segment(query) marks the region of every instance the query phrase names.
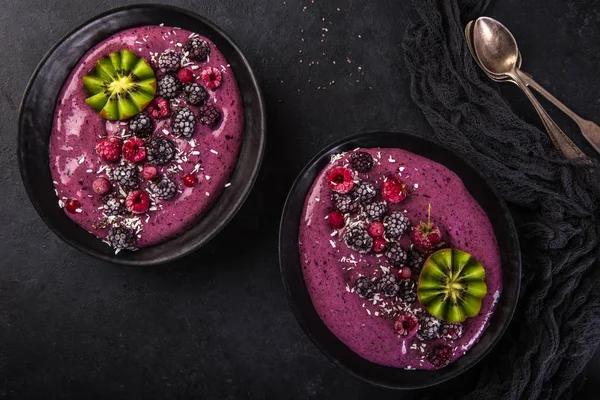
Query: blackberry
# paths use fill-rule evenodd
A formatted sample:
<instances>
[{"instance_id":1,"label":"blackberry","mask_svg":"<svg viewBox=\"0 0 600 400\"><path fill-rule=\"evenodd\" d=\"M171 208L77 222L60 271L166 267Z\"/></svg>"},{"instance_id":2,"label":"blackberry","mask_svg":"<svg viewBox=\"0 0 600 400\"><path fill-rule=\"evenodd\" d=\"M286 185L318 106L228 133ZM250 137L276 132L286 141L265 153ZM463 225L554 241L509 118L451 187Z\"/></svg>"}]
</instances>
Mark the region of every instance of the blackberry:
<instances>
[{"instance_id":1,"label":"blackberry","mask_svg":"<svg viewBox=\"0 0 600 400\"><path fill-rule=\"evenodd\" d=\"M208 98L208 94L205 89L201 86L195 83L190 83L185 85L183 89L184 95L188 103L195 105L203 105Z\"/></svg>"},{"instance_id":2,"label":"blackberry","mask_svg":"<svg viewBox=\"0 0 600 400\"><path fill-rule=\"evenodd\" d=\"M375 202L371 203L366 206L365 207L365 211L368 215L371 220L376 221L380 221L384 215L387 211L387 205L385 202L381 201L382 202Z\"/></svg>"},{"instance_id":3,"label":"blackberry","mask_svg":"<svg viewBox=\"0 0 600 400\"><path fill-rule=\"evenodd\" d=\"M176 76L172 74L167 74L157 82L157 96L167 99L172 99L176 97L180 93L182 89L182 84Z\"/></svg>"},{"instance_id":4,"label":"blackberry","mask_svg":"<svg viewBox=\"0 0 600 400\"><path fill-rule=\"evenodd\" d=\"M139 185L139 172L137 167L131 164L127 163L123 163L113 169L112 174L113 180L120 185L123 189L136 189Z\"/></svg>"},{"instance_id":5,"label":"blackberry","mask_svg":"<svg viewBox=\"0 0 600 400\"><path fill-rule=\"evenodd\" d=\"M396 242L389 242L385 254L386 257L391 264L395 266L401 266L407 262L407 255L406 251L402 248L400 244Z\"/></svg>"},{"instance_id":6,"label":"blackberry","mask_svg":"<svg viewBox=\"0 0 600 400\"><path fill-rule=\"evenodd\" d=\"M122 226L114 225L109 231L106 237L107 240L113 248L117 249L121 249L136 250L135 246L137 241L137 237L135 232L133 229Z\"/></svg>"},{"instance_id":7,"label":"blackberry","mask_svg":"<svg viewBox=\"0 0 600 400\"><path fill-rule=\"evenodd\" d=\"M166 71L174 72L178 71L181 67L181 53L176 52L173 50L166 50L159 55L158 64L160 68Z\"/></svg>"},{"instance_id":8,"label":"blackberry","mask_svg":"<svg viewBox=\"0 0 600 400\"><path fill-rule=\"evenodd\" d=\"M398 295L404 302L409 304L415 302L417 299L416 283L410 279L405 280L400 280L400 287L398 293Z\"/></svg>"},{"instance_id":9,"label":"blackberry","mask_svg":"<svg viewBox=\"0 0 600 400\"><path fill-rule=\"evenodd\" d=\"M401 211L396 211L385 217L383 221L385 229L385 233L387 237L392 238L397 238L401 236L408 228L410 224L409 220Z\"/></svg>"},{"instance_id":10,"label":"blackberry","mask_svg":"<svg viewBox=\"0 0 600 400\"><path fill-rule=\"evenodd\" d=\"M210 105L205 105L200 107L198 111L198 121L203 125L210 127L214 127L219 121L221 117L220 111L214 106L209 104Z\"/></svg>"},{"instance_id":11,"label":"blackberry","mask_svg":"<svg viewBox=\"0 0 600 400\"><path fill-rule=\"evenodd\" d=\"M124 200L120 197L111 195L106 197L105 202L102 207L103 213L107 216L116 216L121 215L125 212Z\"/></svg>"},{"instance_id":12,"label":"blackberry","mask_svg":"<svg viewBox=\"0 0 600 400\"><path fill-rule=\"evenodd\" d=\"M441 325L441 321L428 313L424 313L419 320L419 329L417 332L417 337L422 340L430 340L438 337L438 333Z\"/></svg>"},{"instance_id":13,"label":"blackberry","mask_svg":"<svg viewBox=\"0 0 600 400\"><path fill-rule=\"evenodd\" d=\"M462 337L463 331L463 327L461 323L442 323L441 327L439 331L439 336L443 339L448 341L452 340L456 340Z\"/></svg>"},{"instance_id":14,"label":"blackberry","mask_svg":"<svg viewBox=\"0 0 600 400\"><path fill-rule=\"evenodd\" d=\"M334 193L332 195L332 200L335 208L343 213L349 213L354 212L358 209L358 205L352 197L352 196L345 194Z\"/></svg>"},{"instance_id":15,"label":"blackberry","mask_svg":"<svg viewBox=\"0 0 600 400\"><path fill-rule=\"evenodd\" d=\"M208 43L204 40L199 38L192 38L184 47L184 52L186 52L188 56L191 60L199 61L201 62L207 60L210 54L210 47Z\"/></svg>"},{"instance_id":16,"label":"blackberry","mask_svg":"<svg viewBox=\"0 0 600 400\"><path fill-rule=\"evenodd\" d=\"M150 190L155 197L162 200L166 200L170 199L176 195L177 191L177 186L175 182L169 178L164 176L159 180L150 184Z\"/></svg>"},{"instance_id":17,"label":"blackberry","mask_svg":"<svg viewBox=\"0 0 600 400\"><path fill-rule=\"evenodd\" d=\"M146 146L147 158L148 162L155 165L162 165L170 161L174 157L176 150L175 144L171 141L163 137L160 136L155 138L148 142Z\"/></svg>"},{"instance_id":18,"label":"blackberry","mask_svg":"<svg viewBox=\"0 0 600 400\"><path fill-rule=\"evenodd\" d=\"M385 295L387 297L393 297L397 295L400 289L400 285L395 275L387 273L383 275L378 282L378 291Z\"/></svg>"},{"instance_id":19,"label":"blackberry","mask_svg":"<svg viewBox=\"0 0 600 400\"><path fill-rule=\"evenodd\" d=\"M449 364L453 355L452 347L446 343L441 345L437 346L428 353L427 356L428 361L436 368L440 368L444 367Z\"/></svg>"},{"instance_id":20,"label":"blackberry","mask_svg":"<svg viewBox=\"0 0 600 400\"><path fill-rule=\"evenodd\" d=\"M367 253L372 247L373 243L373 239L366 230L359 226L355 226L347 229L344 233L343 237L344 241L349 248L360 253Z\"/></svg>"},{"instance_id":21,"label":"blackberry","mask_svg":"<svg viewBox=\"0 0 600 400\"><path fill-rule=\"evenodd\" d=\"M409 267L416 273L420 273L421 270L426 260L426 256L418 250L416 248L412 247L408 253L408 260L407 262Z\"/></svg>"},{"instance_id":22,"label":"blackberry","mask_svg":"<svg viewBox=\"0 0 600 400\"><path fill-rule=\"evenodd\" d=\"M154 125L153 121L149 116L144 113L139 113L129 121L129 131L134 135L139 138L146 139L152 136L154 129Z\"/></svg>"},{"instance_id":23,"label":"blackberry","mask_svg":"<svg viewBox=\"0 0 600 400\"><path fill-rule=\"evenodd\" d=\"M359 172L365 173L370 171L372 169L374 162L373 157L369 153L362 151L357 151L359 152L352 153L350 157L350 164L353 169Z\"/></svg>"},{"instance_id":24,"label":"blackberry","mask_svg":"<svg viewBox=\"0 0 600 400\"><path fill-rule=\"evenodd\" d=\"M179 136L191 137L194 132L195 125L196 123L194 115L191 110L187 107L182 107L175 112L171 119L171 130L174 135Z\"/></svg>"},{"instance_id":25,"label":"blackberry","mask_svg":"<svg viewBox=\"0 0 600 400\"><path fill-rule=\"evenodd\" d=\"M372 185L365 181L360 181L353 191L353 196L358 202L362 204L366 204L376 196L377 192L375 188Z\"/></svg>"},{"instance_id":26,"label":"blackberry","mask_svg":"<svg viewBox=\"0 0 600 400\"><path fill-rule=\"evenodd\" d=\"M361 298L365 298L370 299L374 296L376 288L375 283L365 276L358 278L355 282L354 287L355 291Z\"/></svg>"}]
</instances>

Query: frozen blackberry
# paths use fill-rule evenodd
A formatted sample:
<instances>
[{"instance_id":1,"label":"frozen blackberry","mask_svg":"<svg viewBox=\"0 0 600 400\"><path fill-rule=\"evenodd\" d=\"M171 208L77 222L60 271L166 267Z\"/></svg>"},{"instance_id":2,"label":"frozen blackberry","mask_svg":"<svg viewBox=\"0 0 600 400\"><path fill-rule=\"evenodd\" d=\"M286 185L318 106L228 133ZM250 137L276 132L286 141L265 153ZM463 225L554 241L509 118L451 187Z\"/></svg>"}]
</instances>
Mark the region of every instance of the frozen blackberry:
<instances>
[{"instance_id":1,"label":"frozen blackberry","mask_svg":"<svg viewBox=\"0 0 600 400\"><path fill-rule=\"evenodd\" d=\"M411 247L408 253L408 260L407 262L409 267L416 273L420 273L421 270L426 260L426 256L414 247Z\"/></svg>"},{"instance_id":2,"label":"frozen blackberry","mask_svg":"<svg viewBox=\"0 0 600 400\"><path fill-rule=\"evenodd\" d=\"M387 297L393 297L397 295L400 288L400 284L396 276L388 273L383 275L378 282L378 291Z\"/></svg>"},{"instance_id":3,"label":"frozen blackberry","mask_svg":"<svg viewBox=\"0 0 600 400\"><path fill-rule=\"evenodd\" d=\"M352 153L350 157L350 164L353 169L359 172L364 173L368 172L372 169L374 162L373 157L369 153L362 151L357 151L359 152Z\"/></svg>"},{"instance_id":4,"label":"frozen blackberry","mask_svg":"<svg viewBox=\"0 0 600 400\"><path fill-rule=\"evenodd\" d=\"M113 181L119 184L122 188L127 189L136 189L139 185L139 173L138 168L134 165L127 163L123 163L113 169L112 174Z\"/></svg>"},{"instance_id":5,"label":"frozen blackberry","mask_svg":"<svg viewBox=\"0 0 600 400\"><path fill-rule=\"evenodd\" d=\"M182 89L182 84L176 76L172 74L167 74L157 82L157 96L167 99L172 99L176 97L180 93Z\"/></svg>"},{"instance_id":6,"label":"frozen blackberry","mask_svg":"<svg viewBox=\"0 0 600 400\"><path fill-rule=\"evenodd\" d=\"M335 193L335 191L332 195L332 201L336 209L343 213L349 213L354 212L358 209L358 205L351 195Z\"/></svg>"},{"instance_id":7,"label":"frozen blackberry","mask_svg":"<svg viewBox=\"0 0 600 400\"><path fill-rule=\"evenodd\" d=\"M385 217L383 221L384 224L386 237L393 238L397 238L401 236L409 227L410 223L409 219L400 211L396 211Z\"/></svg>"},{"instance_id":8,"label":"frozen blackberry","mask_svg":"<svg viewBox=\"0 0 600 400\"><path fill-rule=\"evenodd\" d=\"M162 200L166 200L170 199L176 195L177 191L177 186L174 181L167 177L163 176L161 179L150 184L150 190L155 197Z\"/></svg>"},{"instance_id":9,"label":"frozen blackberry","mask_svg":"<svg viewBox=\"0 0 600 400\"><path fill-rule=\"evenodd\" d=\"M113 226L109 231L106 237L106 239L114 249L121 249L135 250L136 248L137 237L135 232L133 229L122 226Z\"/></svg>"},{"instance_id":10,"label":"frozen blackberry","mask_svg":"<svg viewBox=\"0 0 600 400\"><path fill-rule=\"evenodd\" d=\"M207 60L210 54L210 47L208 43L204 40L199 38L192 38L184 47L184 52L187 53L188 57L193 60L201 62Z\"/></svg>"},{"instance_id":11,"label":"frozen blackberry","mask_svg":"<svg viewBox=\"0 0 600 400\"><path fill-rule=\"evenodd\" d=\"M376 221L380 221L383 217L387 211L387 205L385 202L381 201L382 202L375 202L371 203L366 206L365 207L365 211L368 215L371 220Z\"/></svg>"},{"instance_id":12,"label":"frozen blackberry","mask_svg":"<svg viewBox=\"0 0 600 400\"><path fill-rule=\"evenodd\" d=\"M147 157L148 162L155 165L162 165L172 160L175 154L176 150L175 144L171 141L161 136L158 136L147 143L146 147Z\"/></svg>"},{"instance_id":13,"label":"frozen blackberry","mask_svg":"<svg viewBox=\"0 0 600 400\"><path fill-rule=\"evenodd\" d=\"M355 291L361 298L365 298L370 299L374 296L376 288L375 283L365 276L358 278L355 282L354 287Z\"/></svg>"},{"instance_id":14,"label":"frozen blackberry","mask_svg":"<svg viewBox=\"0 0 600 400\"><path fill-rule=\"evenodd\" d=\"M417 298L416 283L410 279L402 280L399 282L400 287L398 292L398 296L405 302L409 304L415 302Z\"/></svg>"},{"instance_id":15,"label":"frozen blackberry","mask_svg":"<svg viewBox=\"0 0 600 400\"><path fill-rule=\"evenodd\" d=\"M386 257L390 263L395 266L400 266L407 263L407 255L406 251L402 248L400 244L396 242L389 242L385 254Z\"/></svg>"},{"instance_id":16,"label":"frozen blackberry","mask_svg":"<svg viewBox=\"0 0 600 400\"><path fill-rule=\"evenodd\" d=\"M177 52L173 50L166 50L159 56L158 63L159 67L165 71L174 72L178 71L181 67L181 53Z\"/></svg>"},{"instance_id":17,"label":"frozen blackberry","mask_svg":"<svg viewBox=\"0 0 600 400\"><path fill-rule=\"evenodd\" d=\"M198 109L198 121L203 125L210 127L214 127L219 121L221 117L220 112L215 106L209 104L202 106Z\"/></svg>"},{"instance_id":18,"label":"frozen blackberry","mask_svg":"<svg viewBox=\"0 0 600 400\"><path fill-rule=\"evenodd\" d=\"M456 340L462 337L463 331L463 327L461 323L442 323L441 327L439 331L439 336L443 339L448 341L452 340Z\"/></svg>"},{"instance_id":19,"label":"frozen blackberry","mask_svg":"<svg viewBox=\"0 0 600 400\"><path fill-rule=\"evenodd\" d=\"M139 113L134 117L130 119L129 124L129 131L134 135L139 138L146 139L150 137L153 133L154 129L154 125L153 121L147 114L143 113Z\"/></svg>"},{"instance_id":20,"label":"frozen blackberry","mask_svg":"<svg viewBox=\"0 0 600 400\"><path fill-rule=\"evenodd\" d=\"M437 346L430 351L427 355L428 360L434 367L439 368L444 367L449 364L453 355L452 347L448 344L443 344Z\"/></svg>"},{"instance_id":21,"label":"frozen blackberry","mask_svg":"<svg viewBox=\"0 0 600 400\"><path fill-rule=\"evenodd\" d=\"M422 340L430 340L438 337L438 333L441 325L441 321L428 313L424 313L419 320L419 329L417 333L417 337Z\"/></svg>"},{"instance_id":22,"label":"frozen blackberry","mask_svg":"<svg viewBox=\"0 0 600 400\"><path fill-rule=\"evenodd\" d=\"M191 137L194 132L196 121L193 112L187 107L182 107L175 112L171 119L171 131L174 135L179 136Z\"/></svg>"},{"instance_id":23,"label":"frozen blackberry","mask_svg":"<svg viewBox=\"0 0 600 400\"><path fill-rule=\"evenodd\" d=\"M356 186L353 192L353 196L358 202L362 204L366 204L376 196L377 192L375 188L372 185L365 181L361 181Z\"/></svg>"},{"instance_id":24,"label":"frozen blackberry","mask_svg":"<svg viewBox=\"0 0 600 400\"><path fill-rule=\"evenodd\" d=\"M195 83L190 83L185 85L183 89L184 95L188 103L195 105L203 105L208 98L208 94L205 89L201 86Z\"/></svg>"},{"instance_id":25,"label":"frozen blackberry","mask_svg":"<svg viewBox=\"0 0 600 400\"><path fill-rule=\"evenodd\" d=\"M359 226L355 226L347 229L344 233L343 237L344 241L349 248L360 253L367 253L371 249L373 242L373 238L369 235L368 231Z\"/></svg>"},{"instance_id":26,"label":"frozen blackberry","mask_svg":"<svg viewBox=\"0 0 600 400\"><path fill-rule=\"evenodd\" d=\"M109 195L111 196L107 196L103 205L102 208L103 213L107 216L116 216L121 215L125 212L124 199L117 196Z\"/></svg>"}]
</instances>

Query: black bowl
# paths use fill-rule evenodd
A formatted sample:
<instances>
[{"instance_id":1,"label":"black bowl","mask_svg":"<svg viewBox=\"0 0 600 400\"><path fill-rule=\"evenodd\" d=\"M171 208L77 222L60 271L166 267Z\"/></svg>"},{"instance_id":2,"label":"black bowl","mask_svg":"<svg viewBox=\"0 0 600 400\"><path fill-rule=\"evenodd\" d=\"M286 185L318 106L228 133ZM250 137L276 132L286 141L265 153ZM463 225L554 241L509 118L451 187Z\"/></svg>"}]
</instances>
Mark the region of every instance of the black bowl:
<instances>
[{"instance_id":1,"label":"black bowl","mask_svg":"<svg viewBox=\"0 0 600 400\"><path fill-rule=\"evenodd\" d=\"M65 37L45 56L35 71L24 94L19 114L18 158L22 179L27 192L36 210L49 227L65 242L87 254L106 261L130 265L147 265L163 263L174 260L198 249L218 233L231 219L244 202L256 179L263 156L266 138L266 121L264 104L258 84L250 65L240 50L229 37L211 22L187 10L163 5L135 5L109 11L80 26ZM225 191L209 212L193 227L178 237L167 242L132 252L122 252L116 257L113 250L71 220L57 204L58 200L54 191L49 163L48 147L56 102L62 86L80 58L91 48L101 41L122 30L143 25L157 25L161 23L186 29L204 35L213 41L229 62L238 82L244 105L245 126L243 142L236 168L230 180L232 187Z\"/></svg>"},{"instance_id":2,"label":"black bowl","mask_svg":"<svg viewBox=\"0 0 600 400\"><path fill-rule=\"evenodd\" d=\"M421 137L404 132L373 132L344 139L327 147L311 160L296 180L287 198L280 225L279 249L280 265L283 282L291 307L299 323L307 335L322 352L346 371L368 382L386 387L400 389L414 389L435 385L459 375L480 361L500 339L511 319L517 303L520 285L520 255L518 239L512 218L505 204L495 191L471 165L448 149ZM314 308L303 278L298 247L298 232L305 199L316 177L328 163L332 154L351 150L358 147L401 148L425 157L446 166L460 177L471 194L481 206L491 221L500 249L503 272L503 290L497 307L486 330L477 344L461 358L442 369L434 371L418 371L382 366L366 360L352 351L331 332L321 320Z\"/></svg>"}]
</instances>

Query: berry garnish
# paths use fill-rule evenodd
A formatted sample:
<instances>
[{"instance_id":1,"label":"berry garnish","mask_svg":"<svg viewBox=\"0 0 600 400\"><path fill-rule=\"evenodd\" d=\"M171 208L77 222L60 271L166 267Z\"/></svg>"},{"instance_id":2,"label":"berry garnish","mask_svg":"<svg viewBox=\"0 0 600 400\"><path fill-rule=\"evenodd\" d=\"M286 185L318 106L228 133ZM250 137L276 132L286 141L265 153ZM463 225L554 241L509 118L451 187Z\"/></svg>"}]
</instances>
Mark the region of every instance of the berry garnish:
<instances>
[{"instance_id":1,"label":"berry garnish","mask_svg":"<svg viewBox=\"0 0 600 400\"><path fill-rule=\"evenodd\" d=\"M383 275L378 282L378 291L387 297L395 297L400 289L400 286L398 280L395 275L389 273Z\"/></svg>"},{"instance_id":2,"label":"berry garnish","mask_svg":"<svg viewBox=\"0 0 600 400\"><path fill-rule=\"evenodd\" d=\"M114 162L119 160L121 155L121 140L115 137L109 137L105 138L101 138L97 143L95 148L97 153L102 160L109 162Z\"/></svg>"},{"instance_id":3,"label":"berry garnish","mask_svg":"<svg viewBox=\"0 0 600 400\"><path fill-rule=\"evenodd\" d=\"M184 185L187 187L194 187L197 183L197 179L195 175L191 173L189 173L184 176L182 180Z\"/></svg>"},{"instance_id":4,"label":"berry garnish","mask_svg":"<svg viewBox=\"0 0 600 400\"><path fill-rule=\"evenodd\" d=\"M204 40L200 38L196 37L190 40L183 48L184 52L187 53L189 58L196 61L202 62L207 60L210 54L210 45Z\"/></svg>"},{"instance_id":5,"label":"berry garnish","mask_svg":"<svg viewBox=\"0 0 600 400\"><path fill-rule=\"evenodd\" d=\"M178 79L184 84L191 83L194 79L193 72L188 68L184 68L180 70L179 70L177 74Z\"/></svg>"},{"instance_id":6,"label":"berry garnish","mask_svg":"<svg viewBox=\"0 0 600 400\"><path fill-rule=\"evenodd\" d=\"M114 225L109 231L106 237L106 239L114 249L122 249L135 250L137 239L136 233L133 229L118 225Z\"/></svg>"},{"instance_id":7,"label":"berry garnish","mask_svg":"<svg viewBox=\"0 0 600 400\"><path fill-rule=\"evenodd\" d=\"M427 358L431 364L437 368L441 368L449 364L452 357L452 347L447 344L443 344L436 347L428 353Z\"/></svg>"},{"instance_id":8,"label":"berry garnish","mask_svg":"<svg viewBox=\"0 0 600 400\"><path fill-rule=\"evenodd\" d=\"M417 289L415 281L409 279L400 280L400 288L397 294L400 299L406 303L411 304L417 300Z\"/></svg>"},{"instance_id":9,"label":"berry garnish","mask_svg":"<svg viewBox=\"0 0 600 400\"><path fill-rule=\"evenodd\" d=\"M192 111L187 107L182 107L176 111L171 120L171 132L176 136L184 136L189 138L193 135L196 123L196 120L194 116Z\"/></svg>"},{"instance_id":10,"label":"berry garnish","mask_svg":"<svg viewBox=\"0 0 600 400\"><path fill-rule=\"evenodd\" d=\"M390 242L387 248L385 255L387 259L392 265L396 266L400 266L406 264L407 260L407 252L401 247L400 243L396 242Z\"/></svg>"},{"instance_id":11,"label":"berry garnish","mask_svg":"<svg viewBox=\"0 0 600 400\"><path fill-rule=\"evenodd\" d=\"M108 179L107 179L103 177L102 177L95 179L92 185L93 191L97 194L103 195L108 194L111 190L111 185Z\"/></svg>"},{"instance_id":12,"label":"berry garnish","mask_svg":"<svg viewBox=\"0 0 600 400\"><path fill-rule=\"evenodd\" d=\"M169 103L166 99L159 97L155 97L152 101L147 108L148 112L152 118L157 119L167 118L170 114L170 107Z\"/></svg>"},{"instance_id":13,"label":"berry garnish","mask_svg":"<svg viewBox=\"0 0 600 400\"><path fill-rule=\"evenodd\" d=\"M142 175L144 179L149 180L153 179L157 176L158 170L156 166L152 165L145 165L142 170Z\"/></svg>"},{"instance_id":14,"label":"berry garnish","mask_svg":"<svg viewBox=\"0 0 600 400\"><path fill-rule=\"evenodd\" d=\"M166 50L159 55L158 63L159 67L164 70L173 72L177 71L181 68L182 54L173 50Z\"/></svg>"},{"instance_id":15,"label":"berry garnish","mask_svg":"<svg viewBox=\"0 0 600 400\"><path fill-rule=\"evenodd\" d=\"M343 236L344 241L349 248L360 253L366 253L372 249L373 243L373 239L368 233L365 229L359 226L354 226L346 229Z\"/></svg>"},{"instance_id":16,"label":"berry garnish","mask_svg":"<svg viewBox=\"0 0 600 400\"><path fill-rule=\"evenodd\" d=\"M353 196L346 194L332 193L332 201L336 209L343 213L351 213L357 211L359 204L355 200Z\"/></svg>"},{"instance_id":17,"label":"berry garnish","mask_svg":"<svg viewBox=\"0 0 600 400\"><path fill-rule=\"evenodd\" d=\"M153 134L154 128L154 124L151 118L145 113L139 113L134 117L130 119L128 124L129 130L132 134L138 137L145 139L149 138Z\"/></svg>"},{"instance_id":18,"label":"berry garnish","mask_svg":"<svg viewBox=\"0 0 600 400\"><path fill-rule=\"evenodd\" d=\"M376 253L381 253L386 250L387 243L385 239L381 237L375 237L373 243L372 250Z\"/></svg>"},{"instance_id":19,"label":"berry garnish","mask_svg":"<svg viewBox=\"0 0 600 400\"><path fill-rule=\"evenodd\" d=\"M418 338L422 340L429 340L437 338L439 334L439 330L441 325L441 321L428 313L423 313L419 319L419 329L417 333Z\"/></svg>"},{"instance_id":20,"label":"berry garnish","mask_svg":"<svg viewBox=\"0 0 600 400\"><path fill-rule=\"evenodd\" d=\"M453 340L457 340L462 336L463 332L463 327L461 323L443 323L439 331L439 336L443 339L448 341Z\"/></svg>"},{"instance_id":21,"label":"berry garnish","mask_svg":"<svg viewBox=\"0 0 600 400\"><path fill-rule=\"evenodd\" d=\"M412 272L410 268L406 266L401 266L403 267L400 267L397 274L398 278L403 279L401 280L406 280L411 278Z\"/></svg>"},{"instance_id":22,"label":"berry garnish","mask_svg":"<svg viewBox=\"0 0 600 400\"><path fill-rule=\"evenodd\" d=\"M353 172L349 169L342 167L335 167L329 172L328 177L328 181L329 185L333 191L344 194L349 192L353 189L354 185L354 176Z\"/></svg>"},{"instance_id":23,"label":"berry garnish","mask_svg":"<svg viewBox=\"0 0 600 400\"><path fill-rule=\"evenodd\" d=\"M139 138L135 137L127 140L123 143L122 153L125 160L131 163L137 163L143 161L146 157L146 151L145 142Z\"/></svg>"},{"instance_id":24,"label":"berry garnish","mask_svg":"<svg viewBox=\"0 0 600 400\"><path fill-rule=\"evenodd\" d=\"M382 195L385 200L391 203L398 203L404 200L407 196L407 192L406 185L399 180L395 178L390 178L385 180L382 186Z\"/></svg>"},{"instance_id":25,"label":"berry garnish","mask_svg":"<svg viewBox=\"0 0 600 400\"><path fill-rule=\"evenodd\" d=\"M81 206L80 202L76 199L68 199L65 203L65 208L68 212L73 213L77 212L77 210L81 208Z\"/></svg>"},{"instance_id":26,"label":"berry garnish","mask_svg":"<svg viewBox=\"0 0 600 400\"><path fill-rule=\"evenodd\" d=\"M165 74L157 83L157 89L156 89L158 96L167 99L174 99L181 92L182 88L182 84L176 76L172 74Z\"/></svg>"},{"instance_id":27,"label":"berry garnish","mask_svg":"<svg viewBox=\"0 0 600 400\"><path fill-rule=\"evenodd\" d=\"M361 298L365 298L369 299L373 297L375 293L375 288L376 290L375 284L372 280L365 276L358 278L355 282L354 287L355 291Z\"/></svg>"},{"instance_id":28,"label":"berry garnish","mask_svg":"<svg viewBox=\"0 0 600 400\"><path fill-rule=\"evenodd\" d=\"M144 213L149 210L150 204L150 199L148 193L142 190L134 190L127 196L126 201L126 206L128 210L132 212L137 214Z\"/></svg>"},{"instance_id":29,"label":"berry garnish","mask_svg":"<svg viewBox=\"0 0 600 400\"><path fill-rule=\"evenodd\" d=\"M201 74L201 78L202 82L207 89L211 89L213 90L217 89L220 85L222 80L221 72L218 68L212 67L207 67L202 70Z\"/></svg>"},{"instance_id":30,"label":"berry garnish","mask_svg":"<svg viewBox=\"0 0 600 400\"><path fill-rule=\"evenodd\" d=\"M358 151L350 155L350 164L353 169L359 172L363 173L367 173L372 169L374 161L372 156L368 153L363 151Z\"/></svg>"},{"instance_id":31,"label":"berry garnish","mask_svg":"<svg viewBox=\"0 0 600 400\"><path fill-rule=\"evenodd\" d=\"M202 106L198 109L198 122L205 126L212 127L216 126L220 119L221 115L219 109L211 104L206 105Z\"/></svg>"},{"instance_id":32,"label":"berry garnish","mask_svg":"<svg viewBox=\"0 0 600 400\"><path fill-rule=\"evenodd\" d=\"M373 237L379 237L383 236L384 232L384 228L383 223L376 221L372 222L368 229L369 234Z\"/></svg>"},{"instance_id":33,"label":"berry garnish","mask_svg":"<svg viewBox=\"0 0 600 400\"><path fill-rule=\"evenodd\" d=\"M334 211L329 214L327 219L332 228L340 228L345 225L343 224L345 223L343 214L339 211Z\"/></svg>"},{"instance_id":34,"label":"berry garnish","mask_svg":"<svg viewBox=\"0 0 600 400\"><path fill-rule=\"evenodd\" d=\"M418 318L417 320L416 316L410 313L402 313L397 316L394 322L394 329L398 334L404 338L411 337L415 334L418 329L419 325Z\"/></svg>"},{"instance_id":35,"label":"berry garnish","mask_svg":"<svg viewBox=\"0 0 600 400\"><path fill-rule=\"evenodd\" d=\"M363 208L372 221L381 221L383 217L387 211L387 204L384 202L373 202L369 204Z\"/></svg>"},{"instance_id":36,"label":"berry garnish","mask_svg":"<svg viewBox=\"0 0 600 400\"><path fill-rule=\"evenodd\" d=\"M428 207L428 215L427 222L421 221L419 225L413 228L411 235L412 239L414 245L424 250L430 250L436 248L439 244L441 240L441 233L439 228L435 225L431 223L430 216L431 204Z\"/></svg>"}]
</instances>

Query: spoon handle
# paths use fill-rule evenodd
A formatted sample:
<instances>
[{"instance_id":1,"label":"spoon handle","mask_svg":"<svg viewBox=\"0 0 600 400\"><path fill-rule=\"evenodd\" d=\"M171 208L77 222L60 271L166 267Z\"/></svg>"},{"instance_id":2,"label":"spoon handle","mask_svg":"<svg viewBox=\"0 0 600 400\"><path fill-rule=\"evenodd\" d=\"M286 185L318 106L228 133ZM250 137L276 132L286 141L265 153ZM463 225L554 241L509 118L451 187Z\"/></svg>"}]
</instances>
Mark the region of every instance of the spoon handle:
<instances>
[{"instance_id":1,"label":"spoon handle","mask_svg":"<svg viewBox=\"0 0 600 400\"><path fill-rule=\"evenodd\" d=\"M534 107L541 119L550 137L556 148L560 150L564 154L566 158L586 158L585 154L577 147L551 118L524 82L523 79L524 73L517 69L513 75L511 76L528 98Z\"/></svg>"},{"instance_id":2,"label":"spoon handle","mask_svg":"<svg viewBox=\"0 0 600 400\"><path fill-rule=\"evenodd\" d=\"M542 95L567 115L574 120L579 127L583 135L594 148L600 153L600 126L591 121L583 119L556 98L535 81L532 78L529 74L524 73L525 76L521 76L524 83L532 88Z\"/></svg>"}]
</instances>

